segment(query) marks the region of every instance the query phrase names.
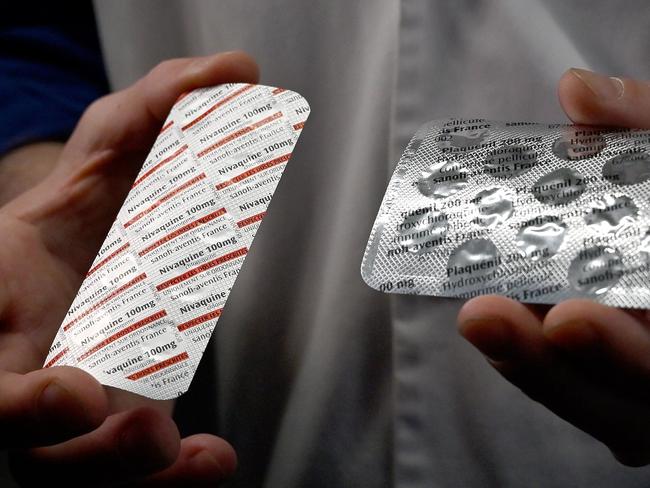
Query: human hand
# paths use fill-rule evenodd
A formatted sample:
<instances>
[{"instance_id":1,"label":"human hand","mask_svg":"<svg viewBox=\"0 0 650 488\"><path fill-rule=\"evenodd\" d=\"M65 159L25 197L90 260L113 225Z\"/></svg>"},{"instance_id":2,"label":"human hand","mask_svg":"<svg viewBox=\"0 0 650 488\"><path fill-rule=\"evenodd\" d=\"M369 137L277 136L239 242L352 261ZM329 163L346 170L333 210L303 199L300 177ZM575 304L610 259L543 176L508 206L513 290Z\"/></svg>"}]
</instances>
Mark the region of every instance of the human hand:
<instances>
[{"instance_id":1,"label":"human hand","mask_svg":"<svg viewBox=\"0 0 650 488\"><path fill-rule=\"evenodd\" d=\"M56 478L68 486L210 486L234 470L237 456L226 441L205 433L181 439L171 416L171 402L157 402L119 390L103 387L88 374L71 366L40 369L53 338L92 261L176 98L183 92L199 87L234 81L257 82L258 74L256 63L244 53L227 53L213 56L165 61L129 88L96 101L88 108L49 174L41 182L0 208L0 319L0 448L10 449L10 461L15 478L24 486L42 485Z\"/></svg>"},{"instance_id":2,"label":"human hand","mask_svg":"<svg viewBox=\"0 0 650 488\"><path fill-rule=\"evenodd\" d=\"M650 464L650 320L650 311L616 309L585 300L568 300L552 307L530 306L500 296L486 296L470 300L461 310L458 319L461 334L487 356L489 362L507 379L533 399L540 402L560 416L606 444L620 462L632 466ZM650 128L650 83L627 79L609 78L583 70L568 70L559 82L559 101L572 121L579 124Z\"/></svg>"}]
</instances>

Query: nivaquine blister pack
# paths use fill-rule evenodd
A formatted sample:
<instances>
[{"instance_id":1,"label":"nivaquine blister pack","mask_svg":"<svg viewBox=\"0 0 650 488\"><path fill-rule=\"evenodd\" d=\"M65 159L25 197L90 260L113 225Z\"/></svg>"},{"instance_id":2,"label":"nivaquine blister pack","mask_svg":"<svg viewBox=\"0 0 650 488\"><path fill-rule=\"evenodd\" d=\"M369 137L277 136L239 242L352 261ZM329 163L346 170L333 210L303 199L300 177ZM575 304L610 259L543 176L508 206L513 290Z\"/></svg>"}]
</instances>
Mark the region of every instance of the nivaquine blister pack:
<instances>
[{"instance_id":1,"label":"nivaquine blister pack","mask_svg":"<svg viewBox=\"0 0 650 488\"><path fill-rule=\"evenodd\" d=\"M235 83L193 90L177 100L99 251L50 348L44 367L67 365L84 369L102 383L157 399L175 398L187 390L213 330L225 306L230 292L309 113L309 106L303 97L293 91L260 85Z\"/></svg>"}]
</instances>

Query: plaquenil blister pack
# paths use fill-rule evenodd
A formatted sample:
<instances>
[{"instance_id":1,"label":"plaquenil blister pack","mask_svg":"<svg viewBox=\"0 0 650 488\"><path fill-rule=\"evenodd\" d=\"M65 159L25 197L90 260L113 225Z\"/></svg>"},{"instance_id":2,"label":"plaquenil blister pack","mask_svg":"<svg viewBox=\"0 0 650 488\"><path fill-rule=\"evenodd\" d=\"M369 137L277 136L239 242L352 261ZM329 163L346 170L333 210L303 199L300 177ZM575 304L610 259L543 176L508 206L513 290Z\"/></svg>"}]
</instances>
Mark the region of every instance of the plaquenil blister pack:
<instances>
[{"instance_id":1,"label":"plaquenil blister pack","mask_svg":"<svg viewBox=\"0 0 650 488\"><path fill-rule=\"evenodd\" d=\"M586 298L617 307L650 308L650 131L520 122L498 122L481 119L454 119L430 122L421 127L409 143L392 176L370 236L361 267L362 276L369 285L384 292L466 298L487 294L505 295L523 302L552 304L570 298Z\"/></svg>"},{"instance_id":2,"label":"plaquenil blister pack","mask_svg":"<svg viewBox=\"0 0 650 488\"><path fill-rule=\"evenodd\" d=\"M68 365L83 369L105 384L157 399L175 398L187 390L212 332L224 308L226 301L309 113L309 105L299 94L285 89L249 84L226 84L194 90L180 97L172 109L57 334L45 362L45 367Z\"/></svg>"}]
</instances>

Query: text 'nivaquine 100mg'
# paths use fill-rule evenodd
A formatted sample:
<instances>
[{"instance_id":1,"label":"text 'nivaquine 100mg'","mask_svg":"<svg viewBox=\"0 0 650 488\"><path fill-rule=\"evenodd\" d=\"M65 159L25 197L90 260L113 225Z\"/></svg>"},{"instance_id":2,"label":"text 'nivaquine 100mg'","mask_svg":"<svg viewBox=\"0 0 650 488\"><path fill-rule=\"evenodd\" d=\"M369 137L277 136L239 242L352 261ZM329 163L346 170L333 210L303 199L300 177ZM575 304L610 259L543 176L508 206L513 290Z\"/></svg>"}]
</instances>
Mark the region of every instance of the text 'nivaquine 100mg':
<instances>
[{"instance_id":1,"label":"text 'nivaquine 100mg'","mask_svg":"<svg viewBox=\"0 0 650 488\"><path fill-rule=\"evenodd\" d=\"M293 91L260 85L234 83L193 90L177 100L97 255L50 348L44 367L64 365L75 366L87 371L102 383L157 399L175 398L187 390L270 201L309 114L309 106L303 97Z\"/></svg>"},{"instance_id":2,"label":"text 'nivaquine 100mg'","mask_svg":"<svg viewBox=\"0 0 650 488\"><path fill-rule=\"evenodd\" d=\"M409 143L392 176L371 233L361 267L362 276L369 285L384 292L466 298L489 294L505 295L523 302L552 304L570 298L587 298L609 305L621 307L650 308L650 131L521 122L498 122L481 119L452 119L430 122L421 127Z\"/></svg>"}]
</instances>

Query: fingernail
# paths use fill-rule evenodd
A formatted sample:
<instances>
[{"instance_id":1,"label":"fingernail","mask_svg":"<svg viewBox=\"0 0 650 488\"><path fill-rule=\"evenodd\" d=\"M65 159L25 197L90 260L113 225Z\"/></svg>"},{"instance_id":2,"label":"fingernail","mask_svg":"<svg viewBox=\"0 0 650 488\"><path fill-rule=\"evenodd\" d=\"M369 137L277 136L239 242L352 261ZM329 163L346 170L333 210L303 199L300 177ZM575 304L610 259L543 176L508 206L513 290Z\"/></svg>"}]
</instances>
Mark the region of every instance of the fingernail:
<instances>
[{"instance_id":1,"label":"fingernail","mask_svg":"<svg viewBox=\"0 0 650 488\"><path fill-rule=\"evenodd\" d=\"M600 337L595 327L591 322L580 319L576 319L567 321L543 326L543 332L546 338L550 340L553 344L562 348L574 350L594 350L600 343Z\"/></svg>"},{"instance_id":2,"label":"fingernail","mask_svg":"<svg viewBox=\"0 0 650 488\"><path fill-rule=\"evenodd\" d=\"M82 427L88 424L88 416L81 400L56 381L52 381L44 389L41 393L38 400L38 407L39 417L45 422L55 422L59 425L65 423L68 428L72 426Z\"/></svg>"},{"instance_id":3,"label":"fingernail","mask_svg":"<svg viewBox=\"0 0 650 488\"><path fill-rule=\"evenodd\" d=\"M499 361L507 359L511 357L513 353L511 328L509 323L499 317L491 317L493 318L470 319L460 324L459 328L461 335L477 348L482 353L489 358L495 361Z\"/></svg>"},{"instance_id":4,"label":"fingernail","mask_svg":"<svg viewBox=\"0 0 650 488\"><path fill-rule=\"evenodd\" d=\"M609 77L587 70L575 68L571 68L572 74L587 86L588 89L597 97L605 101L610 101L618 99L622 97L624 92L624 85L621 79L616 77Z\"/></svg>"},{"instance_id":5,"label":"fingernail","mask_svg":"<svg viewBox=\"0 0 650 488\"><path fill-rule=\"evenodd\" d=\"M187 67L187 73L192 73L192 74L203 71L205 68L215 62L215 60L222 60L227 57L232 55L237 51L228 51L211 55L198 57L191 62Z\"/></svg>"},{"instance_id":6,"label":"fingernail","mask_svg":"<svg viewBox=\"0 0 650 488\"><path fill-rule=\"evenodd\" d=\"M185 70L186 74L195 74L202 71L208 65L212 62L213 56L202 56L204 57L199 57L191 61L187 66Z\"/></svg>"}]
</instances>

